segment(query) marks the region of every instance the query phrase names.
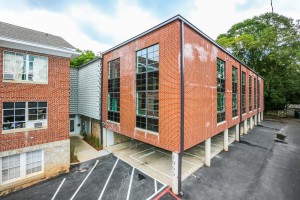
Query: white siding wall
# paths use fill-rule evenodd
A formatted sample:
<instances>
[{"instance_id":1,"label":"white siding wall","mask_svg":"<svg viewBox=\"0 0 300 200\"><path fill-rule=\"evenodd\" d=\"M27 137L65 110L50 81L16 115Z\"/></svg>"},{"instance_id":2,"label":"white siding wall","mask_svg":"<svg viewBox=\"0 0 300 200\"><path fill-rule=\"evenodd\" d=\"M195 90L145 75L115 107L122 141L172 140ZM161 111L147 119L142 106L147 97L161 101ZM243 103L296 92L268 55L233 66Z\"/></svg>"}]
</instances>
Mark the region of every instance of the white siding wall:
<instances>
[{"instance_id":1,"label":"white siding wall","mask_svg":"<svg viewBox=\"0 0 300 200\"><path fill-rule=\"evenodd\" d=\"M93 62L79 69L78 74L78 114L79 114L96 119L100 120L100 109L101 87L101 68L100 59L98 60Z\"/></svg>"}]
</instances>

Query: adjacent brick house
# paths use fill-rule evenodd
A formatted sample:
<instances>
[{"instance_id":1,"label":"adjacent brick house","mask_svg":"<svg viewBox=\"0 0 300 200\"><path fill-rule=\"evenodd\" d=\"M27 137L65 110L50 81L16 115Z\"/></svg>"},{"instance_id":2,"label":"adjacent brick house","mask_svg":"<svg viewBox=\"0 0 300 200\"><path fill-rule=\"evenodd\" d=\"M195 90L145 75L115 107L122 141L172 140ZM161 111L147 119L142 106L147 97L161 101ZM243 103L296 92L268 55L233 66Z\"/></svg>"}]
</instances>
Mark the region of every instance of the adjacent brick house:
<instances>
[{"instance_id":1,"label":"adjacent brick house","mask_svg":"<svg viewBox=\"0 0 300 200\"><path fill-rule=\"evenodd\" d=\"M62 38L57 36L28 29L1 22L0 23L0 94L0 170L0 193L4 193L8 190L13 190L40 180L51 177L69 170L70 149L68 122L69 124L69 102L70 58L78 56L76 49Z\"/></svg>"},{"instance_id":2,"label":"adjacent brick house","mask_svg":"<svg viewBox=\"0 0 300 200\"><path fill-rule=\"evenodd\" d=\"M236 136L238 141L239 134L248 130L248 120L251 128L261 119L264 108L263 98L264 94L264 81L262 77L231 54L181 16L177 15L151 29L108 50L103 53L103 65L102 115L104 146L113 145L115 134L121 134L173 152L173 177L175 177L175 185L180 181L180 169L176 168L180 165L182 152L200 143L205 141L210 150L210 138L215 135L224 132L224 137L228 136L228 129L235 126L237 132ZM173 185L176 194L180 189ZM210 154L206 163L208 166L210 161Z\"/></svg>"}]
</instances>

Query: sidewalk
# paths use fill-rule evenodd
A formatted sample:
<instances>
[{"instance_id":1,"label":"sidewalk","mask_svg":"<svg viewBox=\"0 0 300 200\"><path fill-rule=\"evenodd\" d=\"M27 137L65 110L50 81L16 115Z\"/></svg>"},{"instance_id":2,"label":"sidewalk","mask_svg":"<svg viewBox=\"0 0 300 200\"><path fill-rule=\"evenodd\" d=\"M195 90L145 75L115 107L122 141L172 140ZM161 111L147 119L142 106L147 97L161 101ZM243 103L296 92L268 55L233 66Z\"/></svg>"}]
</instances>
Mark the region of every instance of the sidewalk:
<instances>
[{"instance_id":1,"label":"sidewalk","mask_svg":"<svg viewBox=\"0 0 300 200\"><path fill-rule=\"evenodd\" d=\"M109 152L105 150L102 150L98 151L88 144L88 143L81 139L81 136L70 136L70 140L71 146L75 146L75 154L80 162L88 161L89 160L109 154Z\"/></svg>"}]
</instances>

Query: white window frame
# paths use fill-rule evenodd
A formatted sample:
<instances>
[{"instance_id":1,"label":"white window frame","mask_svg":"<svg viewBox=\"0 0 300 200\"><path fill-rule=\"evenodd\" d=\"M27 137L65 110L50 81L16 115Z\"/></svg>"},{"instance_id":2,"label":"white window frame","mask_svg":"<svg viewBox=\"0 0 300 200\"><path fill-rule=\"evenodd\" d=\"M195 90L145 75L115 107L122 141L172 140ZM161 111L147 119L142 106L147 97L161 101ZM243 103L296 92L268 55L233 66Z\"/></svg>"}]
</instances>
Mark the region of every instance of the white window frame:
<instances>
[{"instance_id":1,"label":"white window frame","mask_svg":"<svg viewBox=\"0 0 300 200\"><path fill-rule=\"evenodd\" d=\"M2 161L3 157L0 157L0 185L8 184L10 183L34 176L44 173L44 153L43 149L38 149L33 151L40 151L41 153L41 171L35 172L27 175L26 169L27 167L26 156L27 158L27 153L30 153L28 152L27 152L20 154L20 177L19 177L5 181L3 183L2 178ZM11 156L13 155L9 155L7 156ZM31 150L30 152L32 152ZM6 157L5 155L4 157Z\"/></svg>"},{"instance_id":2,"label":"white window frame","mask_svg":"<svg viewBox=\"0 0 300 200\"><path fill-rule=\"evenodd\" d=\"M3 109L3 103L9 103L7 102L2 102L2 125L1 130L2 128L2 133L19 132L21 132L25 130L31 129L35 130L38 129L42 129L40 128L36 128L34 127L34 123L38 122L42 122L42 128L47 128L48 124L48 105L49 107L48 101L31 101L29 102L25 102L25 128L20 128L8 129L4 130L3 128L3 124L5 124L4 119L4 110L6 110L7 109ZM29 120L29 103L31 103L32 102L36 102L37 104L40 102L45 102L47 103L46 112L46 119ZM16 102L8 102L11 103L18 103ZM21 101L19 102L23 102L25 101ZM44 108L46 107L41 107ZM38 107L37 108L38 110Z\"/></svg>"},{"instance_id":3,"label":"white window frame","mask_svg":"<svg viewBox=\"0 0 300 200\"><path fill-rule=\"evenodd\" d=\"M24 53L19 52L11 51L4 50L3 53L3 76L3 82L23 83L27 83L42 84L48 84L49 74L49 61L48 57L44 56L41 56ZM24 54L26 57L26 61L25 59L26 64L25 66L26 70L25 75L26 73L26 80L5 80L4 78L4 74L8 72L6 72L4 71L5 59L4 60L6 51L7 52L14 53L15 55L18 54ZM47 61L46 64L47 67L46 72L47 70L46 80L42 81L37 81L29 80L28 78L31 73L30 74L29 65L29 58L30 56L34 56L40 58L38 59L42 58ZM10 73L14 74L17 72L11 72ZM16 60L15 58L14 60Z\"/></svg>"}]
</instances>

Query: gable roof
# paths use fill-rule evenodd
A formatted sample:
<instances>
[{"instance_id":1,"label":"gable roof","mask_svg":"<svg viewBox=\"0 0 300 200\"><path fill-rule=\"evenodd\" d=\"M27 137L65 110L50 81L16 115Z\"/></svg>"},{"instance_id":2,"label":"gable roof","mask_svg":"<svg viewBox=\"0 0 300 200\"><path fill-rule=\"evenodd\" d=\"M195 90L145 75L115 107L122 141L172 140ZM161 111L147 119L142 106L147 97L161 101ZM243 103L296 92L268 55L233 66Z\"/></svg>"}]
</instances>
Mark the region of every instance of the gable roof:
<instances>
[{"instance_id":1,"label":"gable roof","mask_svg":"<svg viewBox=\"0 0 300 200\"><path fill-rule=\"evenodd\" d=\"M34 30L14 25L3 22L0 22L0 46L3 45L7 47L11 47L8 45L12 45L12 49L13 48L18 48L22 44L22 50L27 50L26 47L30 51L35 51L39 52L52 54L56 55L55 52L64 52L64 57L75 57L81 54L75 51L77 49L61 37L54 35ZM42 51L46 49L49 51ZM19 46L15 47L15 44Z\"/></svg>"},{"instance_id":2,"label":"gable roof","mask_svg":"<svg viewBox=\"0 0 300 200\"><path fill-rule=\"evenodd\" d=\"M71 49L75 49L75 47L74 47L62 38L61 37L46 33L26 28L10 24L4 22L0 22L0 36L18 40L36 43L37 44L47 45L49 46L67 48Z\"/></svg>"}]
</instances>

